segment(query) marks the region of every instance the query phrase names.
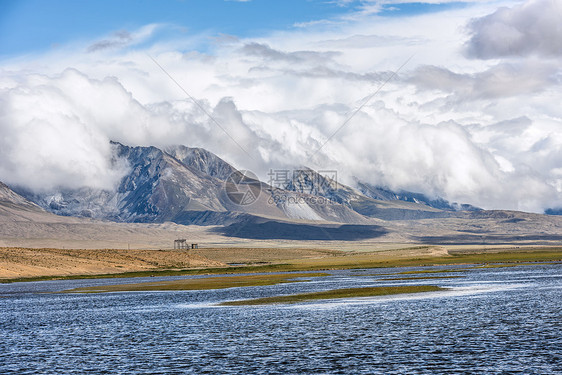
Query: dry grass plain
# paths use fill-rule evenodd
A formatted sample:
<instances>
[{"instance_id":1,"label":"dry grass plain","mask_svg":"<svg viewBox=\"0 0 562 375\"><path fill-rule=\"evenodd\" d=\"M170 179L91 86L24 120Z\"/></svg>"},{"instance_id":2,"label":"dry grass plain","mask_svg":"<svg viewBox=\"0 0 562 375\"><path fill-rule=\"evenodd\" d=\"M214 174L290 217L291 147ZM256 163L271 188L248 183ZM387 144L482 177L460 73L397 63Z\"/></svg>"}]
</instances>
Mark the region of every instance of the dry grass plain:
<instances>
[{"instance_id":1,"label":"dry grass plain","mask_svg":"<svg viewBox=\"0 0 562 375\"><path fill-rule=\"evenodd\" d=\"M124 276L168 275L191 273L219 273L316 270L342 268L381 267L459 263L484 263L488 262L557 260L561 258L562 218L514 212L461 213L459 217L421 220L376 221L377 225L383 225L388 234L376 238L350 241L322 240L262 240L224 236L216 232L217 226L178 225L173 223L151 224L129 223L113 223L88 219L57 216L46 212L34 206L26 206L0 201L0 280L93 277L97 275ZM200 249L191 251L171 251L174 239L185 238L190 243L200 243ZM534 254L524 255L532 249Z\"/></svg>"},{"instance_id":2,"label":"dry grass plain","mask_svg":"<svg viewBox=\"0 0 562 375\"><path fill-rule=\"evenodd\" d=\"M80 249L30 248L9 247L0 249L0 279L25 278L59 276L110 274L145 271L150 270L199 268L214 267L222 267L227 265L219 261L211 260L184 250L133 250L111 249Z\"/></svg>"},{"instance_id":3,"label":"dry grass plain","mask_svg":"<svg viewBox=\"0 0 562 375\"><path fill-rule=\"evenodd\" d=\"M517 263L525 262L562 261L562 247L504 247L480 249L468 247L464 250L457 246L453 249L441 246L412 246L412 247L370 251L346 251L330 249L298 248L243 248L239 247L203 248L195 250L134 250L112 249L39 249L10 247L0 248L0 280L5 282L14 281L90 277L128 277L158 275L207 274L257 272L314 271L341 269L460 264Z\"/></svg>"}]
</instances>

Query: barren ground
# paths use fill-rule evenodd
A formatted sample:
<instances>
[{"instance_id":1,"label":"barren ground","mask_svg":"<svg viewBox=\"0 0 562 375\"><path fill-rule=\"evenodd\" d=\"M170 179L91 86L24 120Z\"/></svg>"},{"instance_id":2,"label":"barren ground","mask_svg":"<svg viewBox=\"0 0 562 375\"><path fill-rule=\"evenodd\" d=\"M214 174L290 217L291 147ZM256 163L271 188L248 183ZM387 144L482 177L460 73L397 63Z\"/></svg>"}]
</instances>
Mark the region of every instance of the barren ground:
<instances>
[{"instance_id":1,"label":"barren ground","mask_svg":"<svg viewBox=\"0 0 562 375\"><path fill-rule=\"evenodd\" d=\"M306 248L205 248L194 250L134 250L112 249L70 249L6 247L0 249L0 279L19 279L23 278L115 274L148 271L152 272L185 270L215 268L228 268L224 272L236 272L236 266L252 266L237 272L310 270L365 267L376 267L441 264L464 262L458 255L464 255L469 262L519 261L561 260L562 256L561 248L503 247L480 249L473 247L462 248L458 246L450 249L440 246L420 246L415 247L370 251L347 251ZM265 266L270 268L259 268Z\"/></svg>"},{"instance_id":2,"label":"barren ground","mask_svg":"<svg viewBox=\"0 0 562 375\"><path fill-rule=\"evenodd\" d=\"M175 269L217 267L226 266L222 262L210 260L184 250L130 250L108 249L92 250L54 249L11 248L0 248L0 278L14 278L48 276L57 276L106 274L163 269Z\"/></svg>"},{"instance_id":3,"label":"barren ground","mask_svg":"<svg viewBox=\"0 0 562 375\"><path fill-rule=\"evenodd\" d=\"M257 266L287 264L296 269L317 269L323 267L350 267L354 265L373 266L408 260L450 257L456 252L472 252L519 251L533 247L560 247L562 239L562 218L516 212L492 211L473 217L468 213L462 218L380 222L385 228L386 234L375 238L345 241L335 240L297 240L277 239L265 240L229 237L217 233L214 226L178 225L173 223L151 224L118 223L57 216L36 208L0 202L0 279L10 279L51 276L97 275L144 271L177 270L245 265ZM199 243L199 250L173 251L173 240L184 237L190 243Z\"/></svg>"}]
</instances>

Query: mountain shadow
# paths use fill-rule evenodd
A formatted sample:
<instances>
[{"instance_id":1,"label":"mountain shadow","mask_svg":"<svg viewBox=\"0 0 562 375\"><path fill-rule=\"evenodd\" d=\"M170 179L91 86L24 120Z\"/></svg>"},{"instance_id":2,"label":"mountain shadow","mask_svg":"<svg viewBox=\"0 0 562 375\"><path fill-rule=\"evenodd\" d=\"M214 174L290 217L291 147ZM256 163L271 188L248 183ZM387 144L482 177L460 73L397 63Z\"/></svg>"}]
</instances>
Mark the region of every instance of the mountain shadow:
<instances>
[{"instance_id":1,"label":"mountain shadow","mask_svg":"<svg viewBox=\"0 0 562 375\"><path fill-rule=\"evenodd\" d=\"M463 234L443 236L437 236L415 237L413 239L420 243L438 245L454 244L459 245L496 245L519 244L523 245L531 242L534 244L549 244L554 241L562 241L562 235L552 234L532 234L512 235L490 234L483 233L479 235L469 234Z\"/></svg>"},{"instance_id":2,"label":"mountain shadow","mask_svg":"<svg viewBox=\"0 0 562 375\"><path fill-rule=\"evenodd\" d=\"M389 232L385 228L374 225L317 225L293 223L274 221L268 221L263 223L247 222L234 223L225 227L215 228L214 231L226 236L251 239L272 240L301 240L352 241L368 239L380 237Z\"/></svg>"}]
</instances>

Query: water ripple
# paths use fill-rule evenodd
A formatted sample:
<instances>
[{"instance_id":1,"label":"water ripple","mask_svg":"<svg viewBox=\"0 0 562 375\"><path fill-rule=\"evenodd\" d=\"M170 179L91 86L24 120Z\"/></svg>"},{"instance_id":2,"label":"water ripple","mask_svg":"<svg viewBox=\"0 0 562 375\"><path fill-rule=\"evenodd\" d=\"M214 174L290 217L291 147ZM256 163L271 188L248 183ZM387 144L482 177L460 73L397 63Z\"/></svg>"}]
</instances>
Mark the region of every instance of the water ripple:
<instances>
[{"instance_id":1,"label":"water ripple","mask_svg":"<svg viewBox=\"0 0 562 375\"><path fill-rule=\"evenodd\" d=\"M103 281L50 282L41 284L0 286L0 335L0 374L82 374L86 373L183 374L533 374L562 374L561 289L560 264L524 267L516 280L512 271L484 270L463 273L463 279L416 280L452 289L441 293L376 297L286 305L243 307L216 307L222 301L341 288L373 285L373 280L353 272L338 271L313 283L299 283L260 287L188 292L89 294L85 295L39 294L43 292L107 282ZM388 285L412 284L408 280Z\"/></svg>"}]
</instances>

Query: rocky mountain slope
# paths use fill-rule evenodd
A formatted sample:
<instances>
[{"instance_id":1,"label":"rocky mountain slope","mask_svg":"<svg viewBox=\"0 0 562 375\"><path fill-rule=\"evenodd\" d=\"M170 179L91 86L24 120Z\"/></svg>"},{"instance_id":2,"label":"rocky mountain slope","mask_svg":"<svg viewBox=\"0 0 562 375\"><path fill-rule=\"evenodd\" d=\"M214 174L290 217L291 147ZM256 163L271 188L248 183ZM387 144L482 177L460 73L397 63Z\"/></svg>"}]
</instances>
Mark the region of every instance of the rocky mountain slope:
<instances>
[{"instance_id":1,"label":"rocky mountain slope","mask_svg":"<svg viewBox=\"0 0 562 375\"><path fill-rule=\"evenodd\" d=\"M360 192L366 196L377 200L390 201L402 201L426 205L440 210L451 211L477 211L481 209L468 204L451 203L443 198L431 198L423 194L407 191L396 192L386 188L377 186L358 180L356 180L357 188Z\"/></svg>"},{"instance_id":2,"label":"rocky mountain slope","mask_svg":"<svg viewBox=\"0 0 562 375\"><path fill-rule=\"evenodd\" d=\"M228 223L239 220L245 215L291 220L295 219L353 223L364 223L369 220L343 204L328 205L310 200L311 196L293 191L282 191L256 180L249 180L239 171L215 155L203 149L193 149L182 146L172 147L164 151L155 147L131 147L113 142L114 157L127 161L129 172L124 176L115 190L98 190L89 188L71 189L61 189L45 193L35 193L16 187L19 193L48 211L60 215L86 217L122 222L163 222L170 221L183 224L211 225Z\"/></svg>"},{"instance_id":3,"label":"rocky mountain slope","mask_svg":"<svg viewBox=\"0 0 562 375\"><path fill-rule=\"evenodd\" d=\"M0 202L4 204L13 204L17 205L30 207L35 208L39 208L39 207L19 194L15 192L6 185L0 181Z\"/></svg>"},{"instance_id":4,"label":"rocky mountain slope","mask_svg":"<svg viewBox=\"0 0 562 375\"><path fill-rule=\"evenodd\" d=\"M347 224L352 236L364 236L366 232L362 225L379 226L384 222L427 219L465 218L468 212L457 209L469 210L473 207L456 206L443 200L429 200L420 194L408 193L396 193L364 183L358 182L359 189L354 189L307 168L297 171L281 186L271 186L239 171L225 161L207 150L182 146L177 146L161 149L154 147L132 147L113 142L114 158L127 163L128 171L114 190L102 190L89 188L65 189L38 193L19 188L14 192L4 185L0 185L0 200L27 205L35 210L42 209L58 215L98 219L116 222L159 223L171 222L179 224L214 225L227 226L223 233L234 236L241 233L239 227L253 226L263 231L273 230L270 221L283 223L282 228L274 224L277 230L301 232L305 225L317 225ZM256 238L268 238L269 233L252 234ZM381 233L387 232L378 227L374 232ZM334 230L323 228L323 233ZM478 215L478 211L473 211L472 215Z\"/></svg>"},{"instance_id":5,"label":"rocky mountain slope","mask_svg":"<svg viewBox=\"0 0 562 375\"><path fill-rule=\"evenodd\" d=\"M144 223L128 223L55 215L41 208L0 183L0 246L103 248L170 248L175 238L188 238L194 242L204 243L208 246L222 246L235 244L253 247L279 246L281 240L284 245L305 246L303 241L317 241L314 246L342 246L346 242L377 247L385 243L492 245L559 245L562 240L562 217L510 211L480 211L444 212L451 216L428 218L421 220L385 220L371 219L361 216L363 224L293 219L284 214L282 205L275 205L281 215L276 217L240 211L203 211L179 210L172 220L178 223L189 223L198 225L183 226L170 222L158 223L159 218ZM345 205L336 205L333 213L342 218L345 214L360 215ZM152 200L152 194L148 194L157 213L164 215L172 211L159 212L161 201ZM151 152L155 150L136 150L126 147L122 150L128 154ZM153 186L149 181L150 172L144 179L147 186ZM123 180L143 182L142 178ZM393 202L378 201L379 204L393 204ZM318 197L310 195L299 195L303 198ZM159 191L145 186L148 191ZM133 218L140 219L142 215L138 214ZM303 194L288 191L292 194Z\"/></svg>"},{"instance_id":6,"label":"rocky mountain slope","mask_svg":"<svg viewBox=\"0 0 562 375\"><path fill-rule=\"evenodd\" d=\"M234 167L216 155L202 148L191 148L181 145L177 145L175 146L170 146L164 149L165 152L186 166L197 170L205 174L218 179L225 182L233 173L238 172Z\"/></svg>"},{"instance_id":7,"label":"rocky mountain slope","mask_svg":"<svg viewBox=\"0 0 562 375\"><path fill-rule=\"evenodd\" d=\"M295 173L286 185L284 189L314 196L325 198L328 202L346 206L365 217L386 220L406 220L421 219L452 216L451 214L429 205L422 202L411 202L399 199L395 195L384 198L378 197L374 198L348 186L340 183L334 179L307 168L303 168Z\"/></svg>"}]
</instances>

